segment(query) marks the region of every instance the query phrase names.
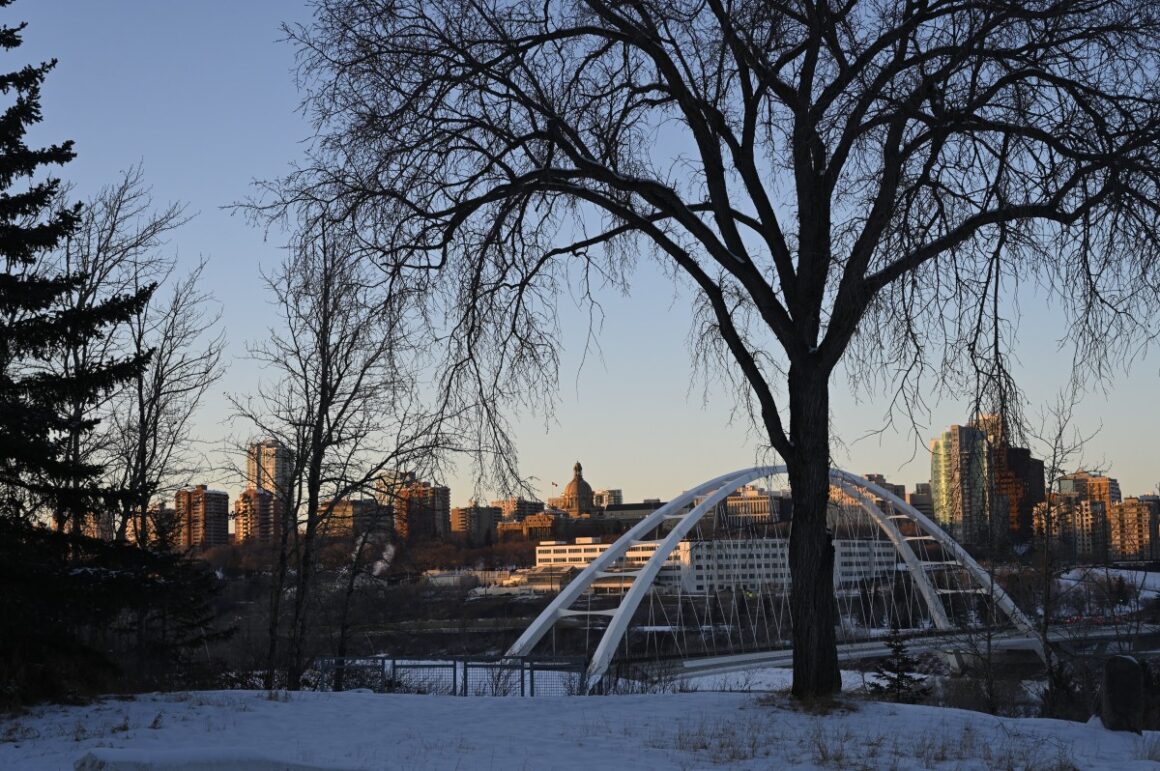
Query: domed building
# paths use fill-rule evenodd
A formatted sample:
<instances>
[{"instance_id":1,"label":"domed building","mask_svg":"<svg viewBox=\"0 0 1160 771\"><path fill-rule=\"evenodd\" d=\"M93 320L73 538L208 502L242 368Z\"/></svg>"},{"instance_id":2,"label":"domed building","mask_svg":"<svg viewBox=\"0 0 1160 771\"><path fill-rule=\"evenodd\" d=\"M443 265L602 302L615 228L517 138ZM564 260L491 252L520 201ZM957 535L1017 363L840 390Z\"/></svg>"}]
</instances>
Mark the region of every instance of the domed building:
<instances>
[{"instance_id":1,"label":"domed building","mask_svg":"<svg viewBox=\"0 0 1160 771\"><path fill-rule=\"evenodd\" d=\"M581 462L577 461L574 466L574 476L564 489L563 494L560 498L559 508L568 513L569 517L585 517L592 516L597 510L594 500L593 487L583 478Z\"/></svg>"}]
</instances>

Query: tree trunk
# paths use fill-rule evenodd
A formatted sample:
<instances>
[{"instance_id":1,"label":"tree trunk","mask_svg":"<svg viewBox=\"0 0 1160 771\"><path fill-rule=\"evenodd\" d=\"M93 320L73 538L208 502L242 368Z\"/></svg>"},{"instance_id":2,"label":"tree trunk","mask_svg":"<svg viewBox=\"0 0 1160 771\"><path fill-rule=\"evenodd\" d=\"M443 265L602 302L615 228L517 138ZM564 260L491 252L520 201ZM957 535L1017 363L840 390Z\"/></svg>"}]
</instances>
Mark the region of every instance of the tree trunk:
<instances>
[{"instance_id":1,"label":"tree trunk","mask_svg":"<svg viewBox=\"0 0 1160 771\"><path fill-rule=\"evenodd\" d=\"M266 671L263 686L268 690L274 689L276 672L278 668L278 642L280 623L282 596L288 571L290 540L290 529L294 527L292 510L288 496L283 499L280 526L278 564L271 588L266 661Z\"/></svg>"},{"instance_id":2,"label":"tree trunk","mask_svg":"<svg viewBox=\"0 0 1160 771\"><path fill-rule=\"evenodd\" d=\"M345 671L344 660L347 653L349 634L351 626L350 619L350 609L358 578L362 572L362 555L369 540L370 527L357 538L350 566L350 571L343 599L339 628L339 634L336 653L337 662L333 683L333 691L343 691L345 685Z\"/></svg>"},{"instance_id":3,"label":"tree trunk","mask_svg":"<svg viewBox=\"0 0 1160 771\"><path fill-rule=\"evenodd\" d=\"M1054 599L1052 595L1053 572L1052 557L1052 537L1054 522L1053 504L1051 500L1051 488L1049 483L1046 496L1044 518L1044 545L1042 583L1043 597L1040 630L1040 641L1042 646L1047 686L1044 693L1044 717L1055 717L1057 713L1058 699L1055 664L1053 659L1050 635ZM1055 475L1054 459L1051 476Z\"/></svg>"},{"instance_id":4,"label":"tree trunk","mask_svg":"<svg viewBox=\"0 0 1160 771\"><path fill-rule=\"evenodd\" d=\"M308 603L313 574L314 546L319 520L319 514L323 451L320 440L316 438L312 445L312 454L307 479L307 507L306 528L300 544L298 567L298 578L293 611L287 689L295 691L300 689L302 676L305 669L305 648L306 644Z\"/></svg>"},{"instance_id":5,"label":"tree trunk","mask_svg":"<svg viewBox=\"0 0 1160 771\"><path fill-rule=\"evenodd\" d=\"M792 695L800 700L835 694L842 688L838 664L835 629L836 618L833 581L834 549L826 519L829 497L829 442L828 374L816 365L794 366L790 368L789 379L792 455L786 458L793 505L793 518L789 553L792 584L790 600L794 657Z\"/></svg>"}]
</instances>

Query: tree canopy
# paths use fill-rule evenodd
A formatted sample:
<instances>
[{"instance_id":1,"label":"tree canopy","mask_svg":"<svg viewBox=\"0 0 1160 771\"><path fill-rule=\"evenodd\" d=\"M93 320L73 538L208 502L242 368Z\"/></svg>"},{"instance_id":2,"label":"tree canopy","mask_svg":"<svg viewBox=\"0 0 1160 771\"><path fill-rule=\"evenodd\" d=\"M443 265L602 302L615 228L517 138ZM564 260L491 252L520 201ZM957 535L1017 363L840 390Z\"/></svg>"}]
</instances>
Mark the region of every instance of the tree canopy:
<instances>
[{"instance_id":1,"label":"tree canopy","mask_svg":"<svg viewBox=\"0 0 1160 771\"><path fill-rule=\"evenodd\" d=\"M971 365L979 341L998 337L996 301L1002 277L1041 280L1066 306L1081 356L1098 363L1148 334L1158 304L1156 247L1160 210L1160 88L1156 83L1160 14L1156 3L1131 0L820 0L515 0L318 0L314 24L291 29L318 134L308 161L274 188L271 212L308 202L349 227L368 259L426 289L429 308L448 311L451 322L432 326L446 346L444 393L476 404L485 439L508 448L501 407L521 404L556 377L554 298L569 264L580 264L584 277L625 285L638 254L652 254L695 289L701 352L730 365L772 447L788 465L795 506L791 544L796 696L824 693L838 688L832 604L832 553L825 536L831 374L855 344L858 360L905 385L935 364L938 376ZM951 352L932 362L928 349Z\"/></svg>"},{"instance_id":2,"label":"tree canopy","mask_svg":"<svg viewBox=\"0 0 1160 771\"><path fill-rule=\"evenodd\" d=\"M96 299L85 294L86 276L82 273L54 270L45 260L51 251L64 245L78 226L79 209L62 203L60 180L42 175L46 168L65 164L74 157L71 141L36 149L24 143L28 128L41 120L40 87L56 62L49 61L0 75L0 92L11 99L0 118L0 253L4 262L0 278L0 484L4 500L0 502L0 515L25 519L43 505L51 509L61 524L70 520L77 529L81 519L103 505L96 479L100 469L69 452L69 442L96 427L94 416L71 408L85 404L141 371L148 355L122 357L108 356L87 360L63 374L46 365L49 358L107 334L111 324L126 320L149 300L152 285L127 293ZM9 52L20 46L23 25L0 27L0 47Z\"/></svg>"}]
</instances>

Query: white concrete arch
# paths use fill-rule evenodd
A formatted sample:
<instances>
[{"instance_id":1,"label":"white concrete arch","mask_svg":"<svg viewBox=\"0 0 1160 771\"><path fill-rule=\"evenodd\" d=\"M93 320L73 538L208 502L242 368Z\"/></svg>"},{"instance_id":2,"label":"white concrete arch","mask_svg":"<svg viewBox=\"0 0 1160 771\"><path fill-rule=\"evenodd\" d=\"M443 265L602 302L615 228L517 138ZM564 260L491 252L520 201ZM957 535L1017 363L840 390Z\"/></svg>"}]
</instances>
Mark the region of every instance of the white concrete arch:
<instances>
[{"instance_id":1,"label":"white concrete arch","mask_svg":"<svg viewBox=\"0 0 1160 771\"><path fill-rule=\"evenodd\" d=\"M920 529L953 554L956 560L967 570L978 585L993 593L996 603L1018 629L1034 639L1038 639L1038 631L1032 622L997 583L992 586L991 577L963 547L938 526L935 522L893 493L856 475L836 469L831 469L831 479L836 478L864 488L893 505L895 509L906 515L919 525Z\"/></svg>"},{"instance_id":2,"label":"white concrete arch","mask_svg":"<svg viewBox=\"0 0 1160 771\"><path fill-rule=\"evenodd\" d=\"M683 493L640 521L594 560L561 591L508 650L507 656L529 656L537 644L559 619L568 616L597 614L611 617L587 669L588 683L596 683L605 674L615 651L628 629L630 621L668 558L681 541L703 517L736 490L758 478L787 473L783 465L744 469L716 477ZM953 628L929 575L896 524L860 490L866 490L891 504L893 508L915 522L921 530L950 552L980 587L986 587L1000 607L1020 630L1034 637L1035 628L1000 586L990 584L988 575L967 552L926 516L892 493L860 477L838 469L831 469L831 483L853 497L859 505L880 527L897 550L910 572L937 628L948 631ZM608 575L631 576L634 580L616 609L588 611L571 610L571 605L599 579ZM680 520L661 541L645 565L634 571L610 573L606 569L620 559L647 534L669 519ZM689 511L683 510L701 496L708 496Z\"/></svg>"}]
</instances>

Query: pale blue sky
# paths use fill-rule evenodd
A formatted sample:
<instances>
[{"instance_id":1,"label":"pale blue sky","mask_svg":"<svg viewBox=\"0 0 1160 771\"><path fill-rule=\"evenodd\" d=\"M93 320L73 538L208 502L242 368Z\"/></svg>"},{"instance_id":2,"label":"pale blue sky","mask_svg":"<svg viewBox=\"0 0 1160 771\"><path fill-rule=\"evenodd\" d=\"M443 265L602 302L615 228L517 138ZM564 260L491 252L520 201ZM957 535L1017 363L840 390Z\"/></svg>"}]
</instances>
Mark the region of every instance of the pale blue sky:
<instances>
[{"instance_id":1,"label":"pale blue sky","mask_svg":"<svg viewBox=\"0 0 1160 771\"><path fill-rule=\"evenodd\" d=\"M56 56L61 61L43 91L45 121L34 137L42 142L74 138L79 158L62 171L84 197L133 164L142 163L157 202L184 201L196 218L177 233L169 246L184 261L209 258L206 280L223 306L230 369L208 401L195 427L200 438L216 442L231 434L223 392L243 393L253 388L259 373L243 358L245 341L258 338L274 319L261 285L259 269L277 264L281 234L264 235L221 207L248 196L252 181L278 176L298 154L311 131L296 110L292 49L280 41L279 22L305 20L309 10L298 0L104 0L20 0L2 12L4 22L29 21L24 44L5 66ZM594 487L622 487L627 499L670 496L705 479L754 462L761 442L742 422L729 424L730 394L716 393L703 405L701 384L690 382L687 300L650 267L641 267L630 297L602 296L606 316L600 352L579 369L586 335L584 313L564 311L564 349L559 410L550 420L525 419L518 423L523 472L538 479L542 496L552 495L551 482L565 483L577 458ZM1103 427L1087 448L1086 457L1119 478L1126 495L1149 492L1160 479L1156 448L1160 432L1160 380L1154 355L1118 378L1114 389L1087 397L1077 423L1085 434ZM910 487L930 474L925 442L948 424L965 420L965 397L935 403L917 440L906 428L855 442L884 423L885 398L855 402L838 381L833 392L834 424L846 446L835 446L836 461L853 472L879 472ZM1023 302L1017 373L1032 401L1031 413L1065 382L1072 357L1054 346L1059 320L1038 297ZM465 471L448 479L454 505L471 495ZM230 479L207 480L233 491L238 486Z\"/></svg>"}]
</instances>

